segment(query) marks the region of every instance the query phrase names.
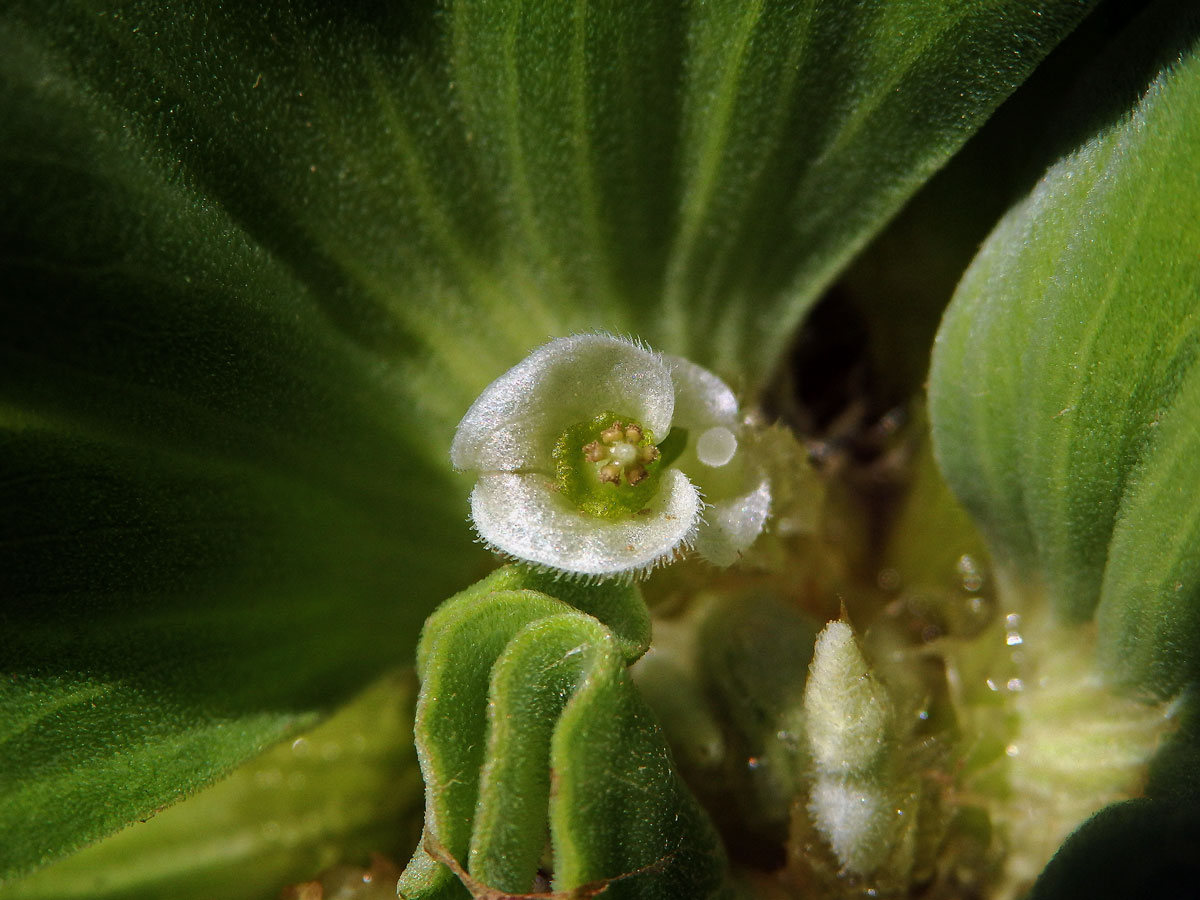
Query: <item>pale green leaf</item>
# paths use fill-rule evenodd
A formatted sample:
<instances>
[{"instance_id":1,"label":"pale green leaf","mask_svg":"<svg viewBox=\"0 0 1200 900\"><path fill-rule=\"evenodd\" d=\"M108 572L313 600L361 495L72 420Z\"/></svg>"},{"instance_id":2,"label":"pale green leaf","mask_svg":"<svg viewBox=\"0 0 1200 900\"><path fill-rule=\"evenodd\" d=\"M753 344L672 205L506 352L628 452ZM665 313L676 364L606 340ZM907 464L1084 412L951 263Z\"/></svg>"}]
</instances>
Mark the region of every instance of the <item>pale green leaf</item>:
<instances>
[{"instance_id":1,"label":"pale green leaf","mask_svg":"<svg viewBox=\"0 0 1200 900\"><path fill-rule=\"evenodd\" d=\"M1181 57L1167 62L1132 110L1052 167L1033 193L1002 220L963 279L939 333L930 385L931 410L939 460L948 479L989 540L1009 590L1045 595L1063 619L1086 620L1098 610L1101 642L1111 675L1166 694L1197 674L1197 603L1200 598L1200 488L1195 465L1200 417L1200 216L1200 62L1195 43ZM1168 24L1173 36L1181 33L1178 16Z\"/></svg>"}]
</instances>

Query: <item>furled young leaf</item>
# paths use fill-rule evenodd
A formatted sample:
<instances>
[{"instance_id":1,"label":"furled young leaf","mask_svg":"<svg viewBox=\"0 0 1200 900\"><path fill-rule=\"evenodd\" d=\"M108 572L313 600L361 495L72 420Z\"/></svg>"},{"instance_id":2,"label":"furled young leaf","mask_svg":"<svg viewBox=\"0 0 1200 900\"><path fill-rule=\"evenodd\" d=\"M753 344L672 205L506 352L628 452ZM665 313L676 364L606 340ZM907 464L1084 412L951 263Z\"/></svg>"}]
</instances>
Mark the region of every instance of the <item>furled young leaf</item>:
<instances>
[{"instance_id":1,"label":"furled young leaf","mask_svg":"<svg viewBox=\"0 0 1200 900\"><path fill-rule=\"evenodd\" d=\"M1198 602L1200 598L1200 487L1193 462L1200 440L1200 255L1200 44L1194 43L1160 70L1134 108L1053 167L1029 197L1001 222L964 278L939 333L931 382L931 411L939 459L948 479L987 535L1011 588L1045 592L1061 617L1081 621L1099 610L1100 636L1111 674L1166 695L1200 672ZM1170 20L1171 37L1197 33L1195 12Z\"/></svg>"},{"instance_id":2,"label":"furled young leaf","mask_svg":"<svg viewBox=\"0 0 1200 900\"><path fill-rule=\"evenodd\" d=\"M294 0L251 8L202 0L10 0L0 11L0 244L0 593L0 670L0 879L25 871L167 805L304 724L411 649L417 623L474 562L463 518L465 495L445 459L454 424L483 386L548 337L594 328L637 333L752 386L774 365L798 317L851 253L962 141L1085 11L1087 2L716 3L516 2L373 5Z\"/></svg>"},{"instance_id":3,"label":"furled young leaf","mask_svg":"<svg viewBox=\"0 0 1200 900\"><path fill-rule=\"evenodd\" d=\"M724 861L712 826L677 776L660 730L630 681L626 666L646 648L636 647L583 610L597 605L614 614L614 623L637 621L644 605L636 588L628 585L576 586L565 592L583 609L531 588L538 585L559 594L547 577L512 566L444 603L426 624L419 653L420 692L415 736L426 782L426 827L422 842L399 885L400 896L413 900L478 895L489 890L514 895L531 891L550 840L550 869L556 891L605 889L605 896L639 898L711 896L719 884Z\"/></svg>"}]
</instances>

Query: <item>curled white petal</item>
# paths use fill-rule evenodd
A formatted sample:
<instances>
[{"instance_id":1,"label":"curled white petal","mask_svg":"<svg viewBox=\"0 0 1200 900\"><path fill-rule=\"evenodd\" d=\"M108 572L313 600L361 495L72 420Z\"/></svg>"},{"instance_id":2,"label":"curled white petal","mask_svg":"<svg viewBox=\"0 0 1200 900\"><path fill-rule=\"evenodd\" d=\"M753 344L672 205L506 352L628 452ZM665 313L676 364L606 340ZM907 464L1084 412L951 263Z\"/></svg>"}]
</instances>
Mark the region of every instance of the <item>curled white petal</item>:
<instances>
[{"instance_id":1,"label":"curled white petal","mask_svg":"<svg viewBox=\"0 0 1200 900\"><path fill-rule=\"evenodd\" d=\"M665 470L655 497L645 513L621 519L602 519L582 513L555 491L548 477L534 473L482 473L471 497L471 516L481 539L496 549L530 563L585 576L605 577L630 572L644 572L669 559L689 544L696 532L702 506L698 491L680 470Z\"/></svg>"},{"instance_id":2,"label":"curled white petal","mask_svg":"<svg viewBox=\"0 0 1200 900\"><path fill-rule=\"evenodd\" d=\"M713 565L728 566L736 562L742 552L752 544L761 532L770 512L771 494L769 480L764 477L752 490L732 497L725 498L711 505L705 515L705 521L697 534L694 546L695 550Z\"/></svg>"},{"instance_id":3,"label":"curled white petal","mask_svg":"<svg viewBox=\"0 0 1200 900\"><path fill-rule=\"evenodd\" d=\"M461 420L451 448L451 461L458 469L478 471L480 477L471 498L472 518L480 537L493 548L533 564L590 578L644 572L693 544L716 565L731 565L762 530L770 508L770 488L761 470L740 451L743 437L736 396L718 376L682 358L657 354L631 341L597 333L552 340L489 385ZM687 440L664 464L651 500L640 511L610 517L589 507L555 476L555 448L561 437L607 413L630 418L663 442L674 426L687 431ZM611 469L639 465L633 439L609 447Z\"/></svg>"},{"instance_id":4,"label":"curled white petal","mask_svg":"<svg viewBox=\"0 0 1200 900\"><path fill-rule=\"evenodd\" d=\"M730 387L713 373L681 357L666 356L665 360L669 364L674 385L675 399L674 423L682 428L695 429L719 425L736 428L738 421L738 402Z\"/></svg>"},{"instance_id":5,"label":"curled white petal","mask_svg":"<svg viewBox=\"0 0 1200 900\"><path fill-rule=\"evenodd\" d=\"M662 440L670 429L676 399L671 368L661 356L627 340L600 334L582 334L548 342L488 386L470 408L458 426L451 448L451 462L457 469L490 472L529 470L552 471L552 452L558 436L569 427L609 411L631 417Z\"/></svg>"}]
</instances>

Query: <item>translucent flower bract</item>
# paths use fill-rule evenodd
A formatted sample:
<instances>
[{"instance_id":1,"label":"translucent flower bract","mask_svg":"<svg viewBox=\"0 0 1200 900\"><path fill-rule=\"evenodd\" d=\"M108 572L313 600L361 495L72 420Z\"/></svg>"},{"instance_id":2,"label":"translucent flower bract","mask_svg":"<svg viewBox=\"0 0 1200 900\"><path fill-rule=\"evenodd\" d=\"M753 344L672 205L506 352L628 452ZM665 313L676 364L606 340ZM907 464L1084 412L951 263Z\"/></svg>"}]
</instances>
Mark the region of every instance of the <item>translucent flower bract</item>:
<instances>
[{"instance_id":1,"label":"translucent flower bract","mask_svg":"<svg viewBox=\"0 0 1200 900\"><path fill-rule=\"evenodd\" d=\"M766 477L744 458L737 400L727 385L713 374L685 360L656 353L636 343L608 335L585 334L550 341L487 387L461 420L450 451L455 468L480 473L471 498L471 515L479 536L493 549L534 565L580 576L605 577L644 573L693 547L720 566L732 563L761 531L769 510L770 492Z\"/></svg>"}]
</instances>

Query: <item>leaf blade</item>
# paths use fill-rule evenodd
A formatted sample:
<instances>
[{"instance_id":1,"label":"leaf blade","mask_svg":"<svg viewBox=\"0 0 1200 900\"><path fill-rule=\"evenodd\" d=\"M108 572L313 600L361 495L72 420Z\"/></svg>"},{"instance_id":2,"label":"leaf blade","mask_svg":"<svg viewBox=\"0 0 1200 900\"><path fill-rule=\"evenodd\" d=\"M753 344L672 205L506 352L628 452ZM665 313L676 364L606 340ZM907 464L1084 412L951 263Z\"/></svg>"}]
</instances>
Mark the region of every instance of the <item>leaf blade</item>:
<instances>
[{"instance_id":1,"label":"leaf blade","mask_svg":"<svg viewBox=\"0 0 1200 900\"><path fill-rule=\"evenodd\" d=\"M1014 593L1044 591L1061 619L1083 622L1100 609L1102 656L1112 677L1159 695L1171 694L1196 674L1195 662L1178 643L1195 630L1190 609L1199 586L1188 561L1194 554L1193 492L1178 463L1195 439L1190 424L1196 416L1195 364L1200 355L1200 267L1185 249L1200 240L1194 224L1200 198L1195 153L1200 71L1195 44L1174 63L1167 63L1128 116L1104 129L1051 169L1027 200L1009 212L966 275L938 334L930 394L939 461L952 486L981 525ZM1164 493L1164 478L1175 477L1176 494Z\"/></svg>"}]
</instances>

